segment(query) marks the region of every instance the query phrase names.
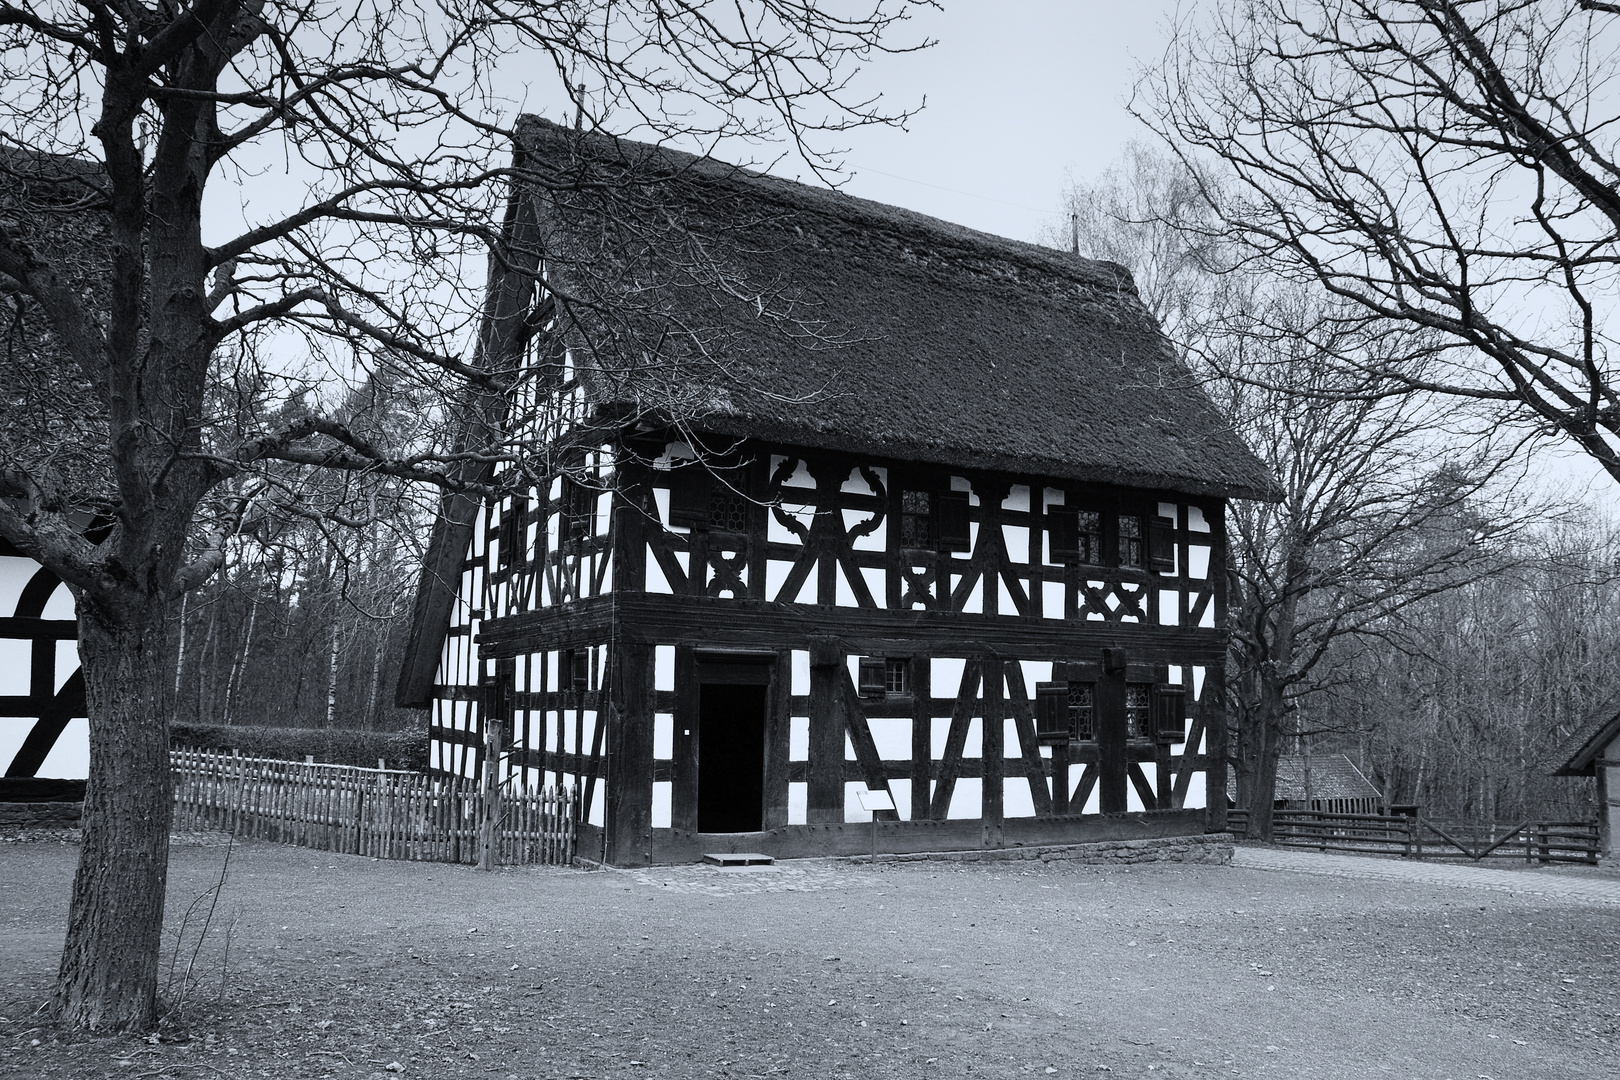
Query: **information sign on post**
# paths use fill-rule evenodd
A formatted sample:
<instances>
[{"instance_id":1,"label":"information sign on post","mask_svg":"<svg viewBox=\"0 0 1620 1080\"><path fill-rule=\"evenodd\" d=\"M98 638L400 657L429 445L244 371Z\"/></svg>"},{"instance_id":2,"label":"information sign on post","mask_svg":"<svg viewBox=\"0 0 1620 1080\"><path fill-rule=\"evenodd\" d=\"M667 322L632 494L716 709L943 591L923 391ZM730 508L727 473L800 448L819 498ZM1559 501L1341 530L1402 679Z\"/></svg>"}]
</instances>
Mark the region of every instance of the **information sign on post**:
<instances>
[{"instance_id":1,"label":"information sign on post","mask_svg":"<svg viewBox=\"0 0 1620 1080\"><path fill-rule=\"evenodd\" d=\"M884 810L891 811L897 809L891 794L887 789L866 789L857 793L861 807L872 815L872 862L875 867L878 846L877 835L877 821L876 812Z\"/></svg>"}]
</instances>

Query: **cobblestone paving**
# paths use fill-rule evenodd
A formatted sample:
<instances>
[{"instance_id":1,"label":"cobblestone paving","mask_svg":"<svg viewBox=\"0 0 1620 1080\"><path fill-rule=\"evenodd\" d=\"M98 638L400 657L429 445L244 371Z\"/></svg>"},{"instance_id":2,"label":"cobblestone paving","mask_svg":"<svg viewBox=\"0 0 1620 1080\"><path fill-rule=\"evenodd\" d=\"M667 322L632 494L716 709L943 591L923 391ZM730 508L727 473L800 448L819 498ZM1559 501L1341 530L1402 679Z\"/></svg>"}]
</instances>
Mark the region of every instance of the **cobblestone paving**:
<instances>
[{"instance_id":1,"label":"cobblestone paving","mask_svg":"<svg viewBox=\"0 0 1620 1080\"><path fill-rule=\"evenodd\" d=\"M1234 850L1233 866L1237 868L1289 872L1462 888L1485 889L1519 895L1592 903L1620 905L1620 876L1596 869L1573 872L1549 869L1518 869L1322 853L1240 845Z\"/></svg>"}]
</instances>

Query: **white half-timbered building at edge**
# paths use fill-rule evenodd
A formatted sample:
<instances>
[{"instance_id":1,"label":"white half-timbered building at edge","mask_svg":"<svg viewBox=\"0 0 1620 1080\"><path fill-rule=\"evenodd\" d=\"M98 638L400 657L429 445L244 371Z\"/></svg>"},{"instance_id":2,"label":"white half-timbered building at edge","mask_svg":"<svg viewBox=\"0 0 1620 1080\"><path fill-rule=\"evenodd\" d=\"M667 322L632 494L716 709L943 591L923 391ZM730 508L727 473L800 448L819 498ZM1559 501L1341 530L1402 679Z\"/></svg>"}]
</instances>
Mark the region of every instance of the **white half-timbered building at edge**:
<instances>
[{"instance_id":1,"label":"white half-timbered building at edge","mask_svg":"<svg viewBox=\"0 0 1620 1080\"><path fill-rule=\"evenodd\" d=\"M898 809L877 812L885 851L936 850L1188 834L1223 828L1226 730L1223 708L1225 500L1266 497L1271 480L1175 358L1123 268L973 231L902 210L646 146L575 133L532 118L520 126L519 158L646 179L645 199L716 242L732 282L786 283L797 311L819 312L828 334L787 335L743 289L668 288L661 303L673 323L708 327L713 361L627 388L585 333L538 334L525 362L552 364L552 376L524 381L506 416L568 456L565 473L489 503L446 498L425 564L398 701L430 710L433 769L475 776L493 749L503 783L578 785L582 801L580 850L619 865L687 861L716 850L787 855L857 853L871 842L861 791L886 788ZM520 307L532 311L592 258L610 258L588 202L519 189L508 219L544 240ZM510 273L492 276L491 310L513 289ZM569 342L544 361L546 339Z\"/></svg>"}]
</instances>

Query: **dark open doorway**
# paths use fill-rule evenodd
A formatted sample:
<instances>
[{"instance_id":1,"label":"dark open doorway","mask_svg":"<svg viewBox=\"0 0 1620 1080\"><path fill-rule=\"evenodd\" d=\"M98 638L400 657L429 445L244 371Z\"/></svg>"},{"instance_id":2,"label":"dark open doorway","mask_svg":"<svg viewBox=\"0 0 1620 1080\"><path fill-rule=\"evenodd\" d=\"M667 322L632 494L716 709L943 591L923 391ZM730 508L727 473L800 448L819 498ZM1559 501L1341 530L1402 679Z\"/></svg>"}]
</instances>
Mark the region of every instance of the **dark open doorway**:
<instances>
[{"instance_id":1,"label":"dark open doorway","mask_svg":"<svg viewBox=\"0 0 1620 1080\"><path fill-rule=\"evenodd\" d=\"M763 807L767 686L703 682L700 686L698 736L698 831L702 832L757 832L763 828Z\"/></svg>"}]
</instances>

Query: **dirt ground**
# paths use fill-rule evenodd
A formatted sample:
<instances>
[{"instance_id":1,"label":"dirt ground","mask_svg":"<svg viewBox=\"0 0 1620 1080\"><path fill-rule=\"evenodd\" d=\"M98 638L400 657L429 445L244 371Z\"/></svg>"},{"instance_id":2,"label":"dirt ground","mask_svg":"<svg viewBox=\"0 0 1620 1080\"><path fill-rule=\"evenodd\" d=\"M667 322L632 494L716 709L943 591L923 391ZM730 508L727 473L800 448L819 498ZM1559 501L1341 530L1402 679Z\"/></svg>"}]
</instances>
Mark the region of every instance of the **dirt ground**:
<instances>
[{"instance_id":1,"label":"dirt ground","mask_svg":"<svg viewBox=\"0 0 1620 1080\"><path fill-rule=\"evenodd\" d=\"M1404 1077L1507 1080L1620 1076L1620 909L1491 892L1214 867L916 863L883 867L816 861L751 872L691 867L641 872L510 869L487 873L455 866L382 862L257 843L235 846L222 896L198 951L195 909L172 956L174 1016L154 1035L62 1042L36 1018L57 964L76 847L50 841L0 843L0 1077L456 1078L693 1077ZM222 840L177 843L171 876L171 933L221 874Z\"/></svg>"}]
</instances>

